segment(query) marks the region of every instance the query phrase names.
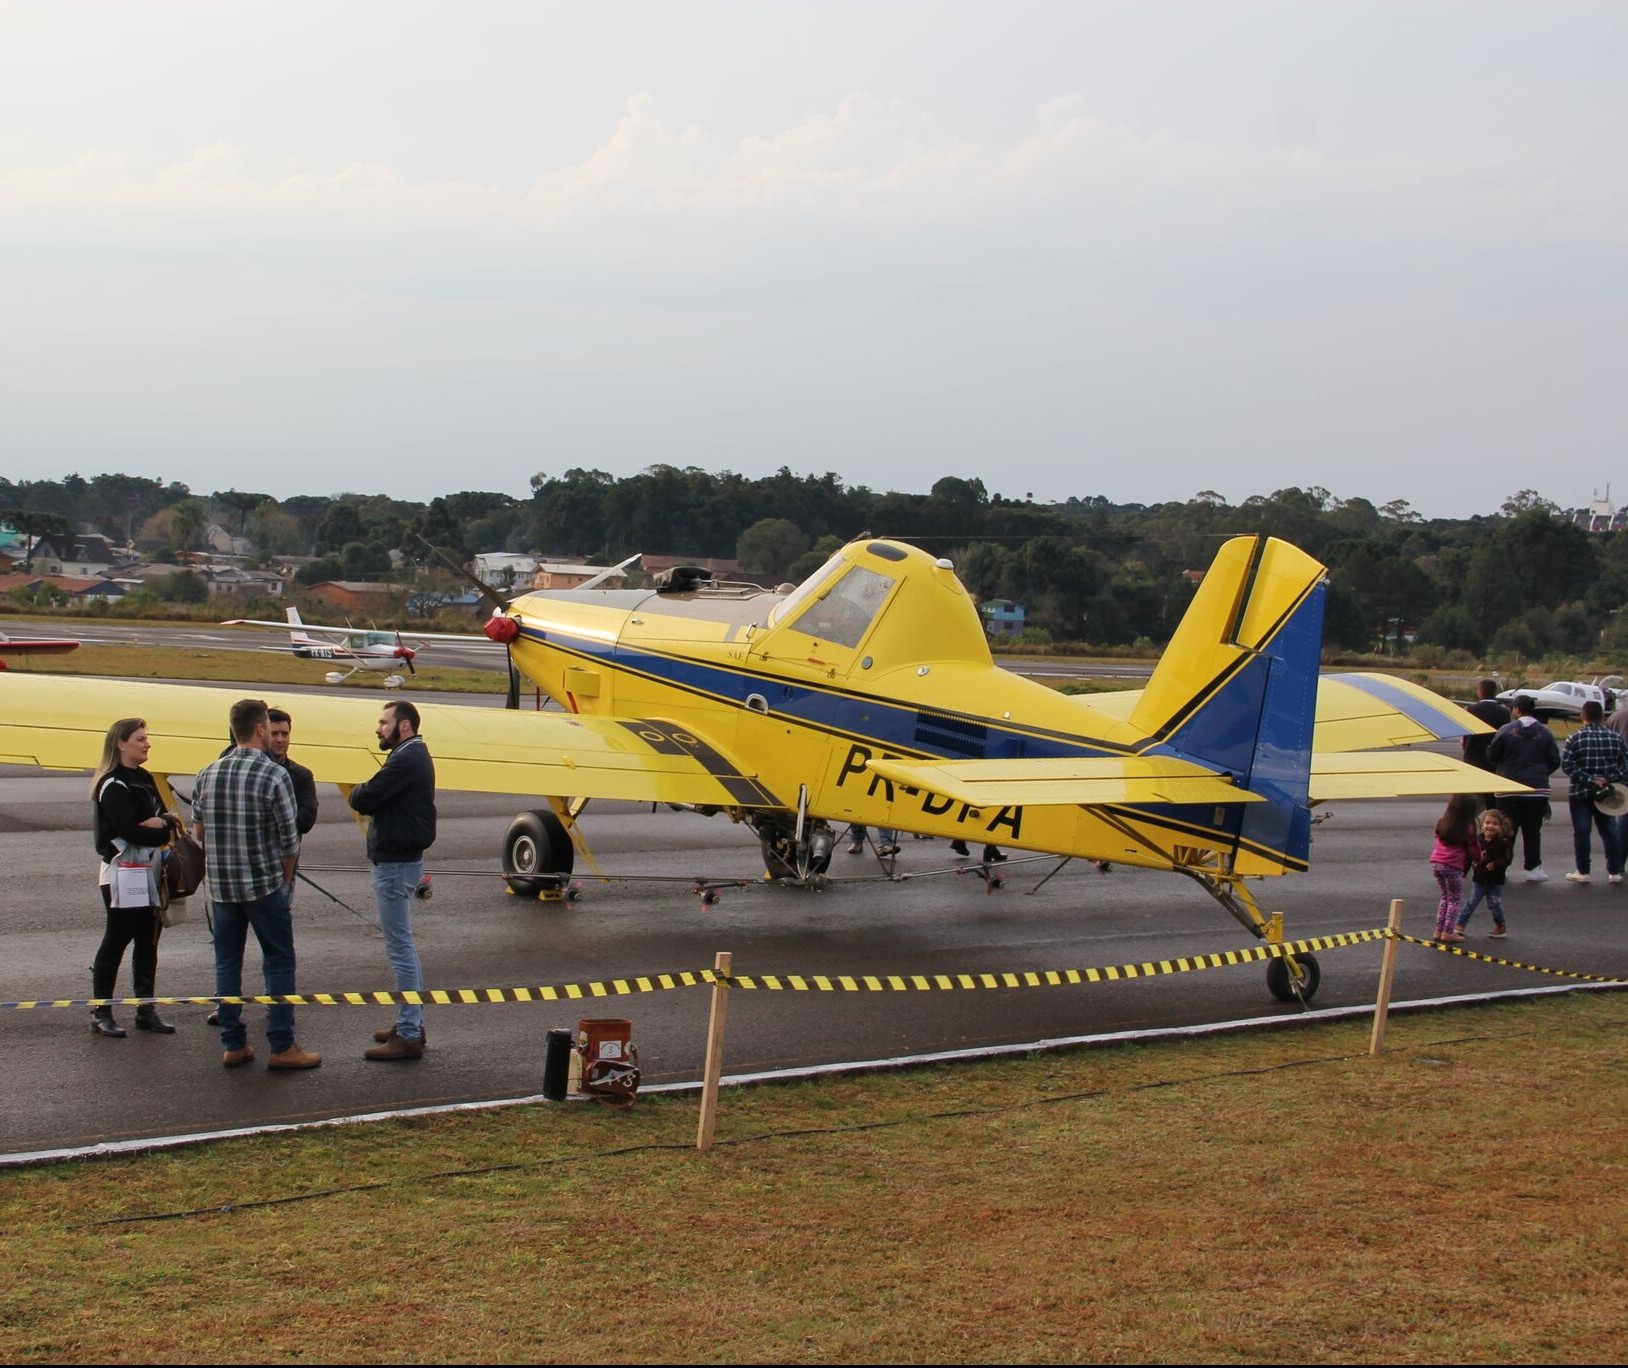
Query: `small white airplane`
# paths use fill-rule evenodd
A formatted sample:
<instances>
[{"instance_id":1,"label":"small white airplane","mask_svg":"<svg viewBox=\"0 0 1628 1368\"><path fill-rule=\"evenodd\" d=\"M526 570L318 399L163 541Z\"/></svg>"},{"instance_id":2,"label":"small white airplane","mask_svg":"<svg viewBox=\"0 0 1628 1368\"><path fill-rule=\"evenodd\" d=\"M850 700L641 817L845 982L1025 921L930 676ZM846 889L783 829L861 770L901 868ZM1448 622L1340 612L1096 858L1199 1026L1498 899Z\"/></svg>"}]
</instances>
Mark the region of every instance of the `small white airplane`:
<instances>
[{"instance_id":1,"label":"small white airplane","mask_svg":"<svg viewBox=\"0 0 1628 1368\"><path fill-rule=\"evenodd\" d=\"M1580 717L1583 705L1590 701L1598 703L1608 715L1613 710L1625 687L1620 676L1610 675L1589 683L1577 681L1554 681L1540 688L1521 688L1506 690L1497 695L1498 701L1508 705L1518 696L1527 696L1533 699L1539 716L1570 719L1574 720Z\"/></svg>"},{"instance_id":2,"label":"small white airplane","mask_svg":"<svg viewBox=\"0 0 1628 1368\"><path fill-rule=\"evenodd\" d=\"M290 647L268 647L263 649L289 652L302 659L335 661L350 666L345 670L331 670L324 676L327 683L340 684L359 671L384 673L383 686L396 689L403 683L402 666L411 674L415 674L414 659L425 644L420 640L408 646L399 632L331 628L303 622L297 608L288 607L286 623L244 619L229 620L221 625L247 625L289 629Z\"/></svg>"}]
</instances>

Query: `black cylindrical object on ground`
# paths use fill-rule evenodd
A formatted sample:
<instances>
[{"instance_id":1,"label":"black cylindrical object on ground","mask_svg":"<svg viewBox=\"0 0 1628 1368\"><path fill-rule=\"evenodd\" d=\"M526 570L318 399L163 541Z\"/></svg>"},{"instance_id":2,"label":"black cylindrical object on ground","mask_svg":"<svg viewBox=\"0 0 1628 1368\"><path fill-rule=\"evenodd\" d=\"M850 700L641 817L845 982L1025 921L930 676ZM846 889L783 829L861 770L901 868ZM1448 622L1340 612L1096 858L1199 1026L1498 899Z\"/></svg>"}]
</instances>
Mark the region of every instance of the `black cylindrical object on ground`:
<instances>
[{"instance_id":1,"label":"black cylindrical object on ground","mask_svg":"<svg viewBox=\"0 0 1628 1368\"><path fill-rule=\"evenodd\" d=\"M542 1091L543 1098L550 1101L564 1101L567 1095L573 1039L571 1030L565 1029L551 1029L547 1032Z\"/></svg>"}]
</instances>

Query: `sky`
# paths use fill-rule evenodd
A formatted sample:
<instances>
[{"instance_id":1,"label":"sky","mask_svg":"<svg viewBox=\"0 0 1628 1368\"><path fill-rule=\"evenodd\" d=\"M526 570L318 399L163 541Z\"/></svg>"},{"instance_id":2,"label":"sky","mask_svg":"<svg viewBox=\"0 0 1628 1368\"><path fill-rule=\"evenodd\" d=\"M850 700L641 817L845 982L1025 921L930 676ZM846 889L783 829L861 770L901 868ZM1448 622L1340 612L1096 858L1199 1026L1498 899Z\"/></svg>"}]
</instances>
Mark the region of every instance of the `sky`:
<instances>
[{"instance_id":1,"label":"sky","mask_svg":"<svg viewBox=\"0 0 1628 1368\"><path fill-rule=\"evenodd\" d=\"M981 479L992 494L1152 503L1214 490L1232 502L1296 484L1449 517L1489 511L1527 487L1569 508L1606 489L1623 503L1628 297L1628 6L1614 3L957 3L306 3L6 3L0 6L0 474L15 480L115 471L278 495L381 491L419 501L464 488L528 494L532 477L582 467L627 476L654 464L839 475L847 484L925 492L942 475Z\"/></svg>"}]
</instances>

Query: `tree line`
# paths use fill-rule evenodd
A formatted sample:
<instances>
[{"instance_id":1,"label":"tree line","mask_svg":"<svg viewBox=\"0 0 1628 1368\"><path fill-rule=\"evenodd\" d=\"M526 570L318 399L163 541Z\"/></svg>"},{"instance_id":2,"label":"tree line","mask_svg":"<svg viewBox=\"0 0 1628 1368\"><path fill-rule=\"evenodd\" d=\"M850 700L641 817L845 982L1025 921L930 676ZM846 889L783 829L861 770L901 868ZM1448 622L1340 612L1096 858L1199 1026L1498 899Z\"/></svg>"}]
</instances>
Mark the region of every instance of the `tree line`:
<instances>
[{"instance_id":1,"label":"tree line","mask_svg":"<svg viewBox=\"0 0 1628 1368\"><path fill-rule=\"evenodd\" d=\"M530 497L466 490L419 503L359 493L285 498L230 489L201 496L184 485L124 475L14 482L0 476L0 520L16 526L95 526L118 542L136 539L157 555L190 548L212 520L249 539L259 556L315 555L300 578L381 578L402 572L401 555L425 563L420 538L467 562L478 551L538 552L608 562L638 552L735 559L753 575L798 580L846 541L861 534L898 537L950 557L973 595L1021 602L1037 637L1115 647L1167 641L1221 540L1237 533L1266 533L1290 540L1331 567L1326 642L1345 650L1402 649L1411 643L1478 656L1594 655L1628 649L1628 533L1586 534L1533 490L1513 494L1496 515L1426 520L1400 500L1377 506L1363 498L1339 499L1320 487L1291 487L1230 504L1210 490L1178 502L1116 504L1098 495L1042 504L988 495L982 480L945 476L924 493L873 490L833 475L796 474L786 467L761 479L658 464L627 478L581 467L532 477Z\"/></svg>"}]
</instances>

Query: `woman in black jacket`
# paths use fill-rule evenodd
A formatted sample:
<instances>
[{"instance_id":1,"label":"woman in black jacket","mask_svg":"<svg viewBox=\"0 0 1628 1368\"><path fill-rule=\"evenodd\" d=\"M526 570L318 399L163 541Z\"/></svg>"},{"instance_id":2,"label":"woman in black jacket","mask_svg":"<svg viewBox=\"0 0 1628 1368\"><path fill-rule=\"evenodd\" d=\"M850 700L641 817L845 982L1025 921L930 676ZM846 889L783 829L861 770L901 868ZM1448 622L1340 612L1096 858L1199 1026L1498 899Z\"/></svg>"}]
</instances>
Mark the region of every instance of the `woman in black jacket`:
<instances>
[{"instance_id":1,"label":"woman in black jacket","mask_svg":"<svg viewBox=\"0 0 1628 1368\"><path fill-rule=\"evenodd\" d=\"M111 999L126 946L134 945L132 969L135 997L154 997L158 939L162 928L155 905L114 907L113 893L118 859L128 849L134 859L150 859L169 841L178 819L166 811L152 776L142 767L151 749L144 720L130 717L114 723L107 733L103 754L92 781L95 846L103 861L99 882L106 915L105 932L93 963L93 997ZM93 1009L92 1031L99 1035L121 1039L127 1032L115 1022L110 1006ZM136 1028L169 1035L176 1028L161 1019L152 1005L137 1008Z\"/></svg>"}]
</instances>

